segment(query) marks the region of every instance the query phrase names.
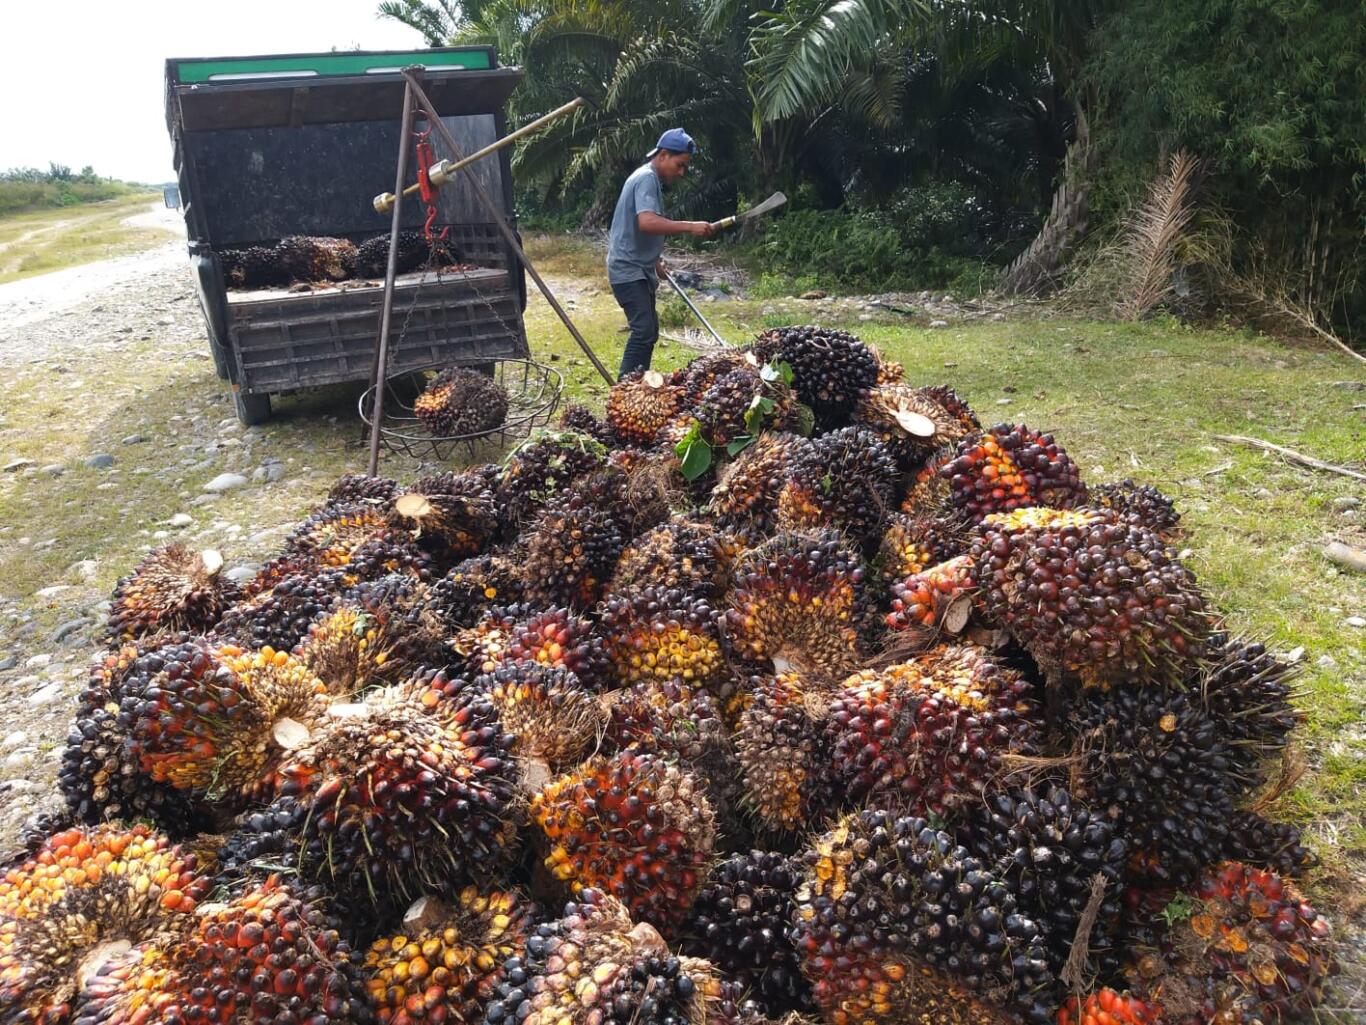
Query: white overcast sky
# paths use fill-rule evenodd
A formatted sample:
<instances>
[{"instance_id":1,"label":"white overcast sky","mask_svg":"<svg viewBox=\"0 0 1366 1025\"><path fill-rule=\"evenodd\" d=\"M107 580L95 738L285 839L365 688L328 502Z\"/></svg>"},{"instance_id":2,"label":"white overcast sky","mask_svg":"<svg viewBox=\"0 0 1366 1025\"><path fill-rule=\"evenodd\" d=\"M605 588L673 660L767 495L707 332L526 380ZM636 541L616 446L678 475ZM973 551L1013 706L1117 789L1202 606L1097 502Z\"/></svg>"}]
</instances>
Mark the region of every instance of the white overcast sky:
<instances>
[{"instance_id":1,"label":"white overcast sky","mask_svg":"<svg viewBox=\"0 0 1366 1025\"><path fill-rule=\"evenodd\" d=\"M174 180L163 109L164 60L168 57L209 57L355 49L420 49L422 36L401 24L376 16L377 0L62 0L50 2L6 2L0 20L0 169L18 166L46 167L51 159L78 169L89 163L102 175L153 183Z\"/></svg>"}]
</instances>

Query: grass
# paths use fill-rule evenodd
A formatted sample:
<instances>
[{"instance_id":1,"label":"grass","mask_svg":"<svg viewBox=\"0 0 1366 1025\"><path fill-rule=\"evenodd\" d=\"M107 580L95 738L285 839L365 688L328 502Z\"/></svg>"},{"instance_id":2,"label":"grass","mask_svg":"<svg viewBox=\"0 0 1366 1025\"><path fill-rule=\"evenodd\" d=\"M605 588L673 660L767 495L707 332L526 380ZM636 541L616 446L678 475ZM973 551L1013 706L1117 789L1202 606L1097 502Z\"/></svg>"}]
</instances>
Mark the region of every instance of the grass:
<instances>
[{"instance_id":1,"label":"grass","mask_svg":"<svg viewBox=\"0 0 1366 1025\"><path fill-rule=\"evenodd\" d=\"M0 219L0 284L63 268L136 252L173 236L167 231L124 224L125 218L145 212L155 193L143 193L115 200L14 215Z\"/></svg>"},{"instance_id":2,"label":"grass","mask_svg":"<svg viewBox=\"0 0 1366 1025\"><path fill-rule=\"evenodd\" d=\"M1366 614L1366 577L1339 572L1320 552L1333 537L1366 545L1366 529L1332 509L1334 498L1361 497L1361 487L1348 479L1291 467L1270 456L1214 441L1214 434L1250 434L1343 465L1366 466L1366 375L1339 356L1236 330L1197 330L1166 320L1135 324L1046 319L979 323L934 330L890 315L862 322L853 311L805 303L729 301L708 304L704 310L726 337L739 340L769 324L820 321L852 330L906 366L911 382L952 384L989 421L1020 421L1054 432L1092 482L1128 477L1155 484L1178 501L1193 568L1230 624L1281 651L1304 648L1302 743L1310 771L1281 802L1278 811L1309 823L1310 838L1325 862L1309 887L1341 909L1361 899L1347 880L1366 863L1366 632L1346 625L1346 616ZM0 594L22 599L62 577L78 559L99 558L95 587L107 590L154 542L152 532L176 511L249 525L240 542L223 545L229 558L269 556L280 534L252 541L249 535L294 523L339 473L364 467L350 391L321 392L283 401L278 418L261 429L255 456L274 454L288 463L283 483L235 492L203 511L185 507L204 481L224 468L167 472L187 434L208 432L232 410L207 358L162 359L164 341L134 341L117 360L72 353L72 376L56 377L43 365L24 364L6 371L3 453L70 467L59 479L36 474L0 482ZM603 361L614 370L626 335L596 251L585 241L529 237L528 250ZM533 287L526 325L533 352L565 373L568 398L599 406L608 389ZM134 430L155 435L149 445L111 449L120 459L112 474L85 469L79 458ZM655 357L660 370L686 363L696 352L663 339ZM412 477L417 466L388 458L385 473ZM206 342L187 339L181 352L207 357ZM99 401L75 403L81 388L97 390ZM86 412L73 432L72 407Z\"/></svg>"}]
</instances>

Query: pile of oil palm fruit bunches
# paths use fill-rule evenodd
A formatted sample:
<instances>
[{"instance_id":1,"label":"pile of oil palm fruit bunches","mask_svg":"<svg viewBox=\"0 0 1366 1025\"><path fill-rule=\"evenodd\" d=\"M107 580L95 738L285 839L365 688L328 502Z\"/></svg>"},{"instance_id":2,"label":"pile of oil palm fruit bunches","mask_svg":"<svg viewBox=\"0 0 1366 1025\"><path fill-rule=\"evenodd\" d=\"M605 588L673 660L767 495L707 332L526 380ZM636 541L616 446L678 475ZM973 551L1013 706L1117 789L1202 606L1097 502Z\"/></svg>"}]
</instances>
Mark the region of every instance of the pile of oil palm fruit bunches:
<instances>
[{"instance_id":1,"label":"pile of oil palm fruit bunches","mask_svg":"<svg viewBox=\"0 0 1366 1025\"><path fill-rule=\"evenodd\" d=\"M612 388L603 417L571 405L558 428L528 439L502 462L411 481L347 475L249 583L228 583L218 554L170 546L153 552L116 587L105 652L79 701L61 772L67 819L32 822L0 885L0 1022L89 1025L373 1022L389 1025L945 1025L1268 1025L1295 1020L1321 1000L1333 963L1329 926L1296 888L1312 859L1295 827L1261 817L1297 721L1290 666L1222 624L1173 545L1181 530L1171 501L1143 484L1087 482L1055 438L1019 423L986 426L951 388L914 382L851 335L811 326L771 330L744 348L705 354L674 374L638 373Z\"/></svg>"},{"instance_id":2,"label":"pile of oil palm fruit bunches","mask_svg":"<svg viewBox=\"0 0 1366 1025\"><path fill-rule=\"evenodd\" d=\"M224 248L216 251L226 287L233 290L282 287L295 283L320 283L383 278L386 272L390 240L386 232L357 244L348 239L328 236L290 236L273 243ZM431 265L451 269L471 269L472 265L461 263L456 249L446 241L429 241L423 232L407 230L399 233L396 248L396 272L402 275Z\"/></svg>"}]
</instances>

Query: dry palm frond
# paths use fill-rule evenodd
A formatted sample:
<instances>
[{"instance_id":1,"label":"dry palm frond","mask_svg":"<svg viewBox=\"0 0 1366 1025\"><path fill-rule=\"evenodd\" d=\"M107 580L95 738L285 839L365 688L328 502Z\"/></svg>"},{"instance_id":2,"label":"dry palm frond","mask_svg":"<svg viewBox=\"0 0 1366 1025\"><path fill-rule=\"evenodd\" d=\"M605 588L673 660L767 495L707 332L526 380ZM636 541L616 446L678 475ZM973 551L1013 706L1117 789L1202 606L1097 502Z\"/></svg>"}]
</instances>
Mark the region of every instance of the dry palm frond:
<instances>
[{"instance_id":1,"label":"dry palm frond","mask_svg":"<svg viewBox=\"0 0 1366 1025\"><path fill-rule=\"evenodd\" d=\"M1173 293L1175 272L1195 210L1192 199L1199 162L1183 149L1172 156L1168 169L1151 184L1147 197L1129 219L1122 240L1123 253L1128 265L1128 283L1118 304L1118 311L1124 319L1137 320L1151 312Z\"/></svg>"}]
</instances>

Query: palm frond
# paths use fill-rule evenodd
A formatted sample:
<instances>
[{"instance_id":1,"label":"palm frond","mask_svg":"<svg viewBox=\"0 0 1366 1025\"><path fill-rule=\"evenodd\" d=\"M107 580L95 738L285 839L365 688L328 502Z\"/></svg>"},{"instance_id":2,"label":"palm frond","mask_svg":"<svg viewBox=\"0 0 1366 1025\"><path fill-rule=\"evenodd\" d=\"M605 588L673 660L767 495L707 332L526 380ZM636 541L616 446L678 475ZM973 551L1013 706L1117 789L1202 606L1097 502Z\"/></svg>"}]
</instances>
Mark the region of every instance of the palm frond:
<instances>
[{"instance_id":1,"label":"palm frond","mask_svg":"<svg viewBox=\"0 0 1366 1025\"><path fill-rule=\"evenodd\" d=\"M453 0L385 0L378 5L378 14L397 21L421 33L429 46L445 46L455 33L461 22L459 4Z\"/></svg>"},{"instance_id":2,"label":"palm frond","mask_svg":"<svg viewBox=\"0 0 1366 1025\"><path fill-rule=\"evenodd\" d=\"M757 83L756 123L779 120L825 105L839 95L848 73L882 45L888 33L904 31L927 18L929 7L925 0L798 0L765 17L752 34L754 56L748 66Z\"/></svg>"},{"instance_id":3,"label":"palm frond","mask_svg":"<svg viewBox=\"0 0 1366 1025\"><path fill-rule=\"evenodd\" d=\"M1118 306L1121 314L1129 319L1139 319L1152 311L1173 292L1177 258L1195 209L1192 199L1198 163L1186 150L1180 150L1171 157L1169 167L1151 183L1147 196L1131 216L1123 237L1122 248L1128 267L1128 287Z\"/></svg>"}]
</instances>

